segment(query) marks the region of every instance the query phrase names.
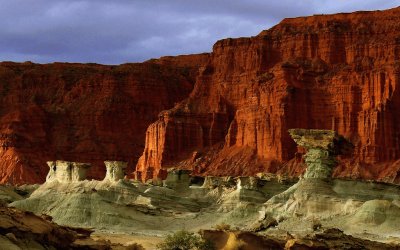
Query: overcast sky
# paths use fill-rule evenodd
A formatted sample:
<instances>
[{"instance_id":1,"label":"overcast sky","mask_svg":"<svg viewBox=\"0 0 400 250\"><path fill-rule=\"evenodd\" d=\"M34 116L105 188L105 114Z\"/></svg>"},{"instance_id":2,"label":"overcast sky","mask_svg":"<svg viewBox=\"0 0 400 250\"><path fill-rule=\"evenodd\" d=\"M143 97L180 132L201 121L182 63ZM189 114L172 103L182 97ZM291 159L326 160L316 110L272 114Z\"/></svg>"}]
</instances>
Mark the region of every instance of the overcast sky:
<instances>
[{"instance_id":1,"label":"overcast sky","mask_svg":"<svg viewBox=\"0 0 400 250\"><path fill-rule=\"evenodd\" d=\"M230 37L251 36L278 23L283 18L325 13L348 12L359 10L387 9L400 5L400 0L244 0L0 0L0 61L30 61L44 63L57 61L78 62L93 62L107 64L117 64L127 62L138 62L166 55L172 55L209 52L216 41L220 39Z\"/></svg>"}]
</instances>

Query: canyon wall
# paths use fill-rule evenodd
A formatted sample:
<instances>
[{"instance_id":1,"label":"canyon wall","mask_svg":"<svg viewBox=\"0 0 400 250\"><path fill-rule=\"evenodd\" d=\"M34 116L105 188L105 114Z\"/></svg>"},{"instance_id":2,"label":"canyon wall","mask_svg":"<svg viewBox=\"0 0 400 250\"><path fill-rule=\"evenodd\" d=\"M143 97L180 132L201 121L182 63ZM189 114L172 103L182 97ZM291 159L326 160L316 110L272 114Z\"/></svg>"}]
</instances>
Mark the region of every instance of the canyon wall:
<instances>
[{"instance_id":1,"label":"canyon wall","mask_svg":"<svg viewBox=\"0 0 400 250\"><path fill-rule=\"evenodd\" d=\"M208 61L208 54L186 56L166 57L141 63L111 66L92 64L80 64L58 63L49 64L17 63L5 62L0 64L0 183L16 184L44 182L48 170L46 161L62 160L91 163L92 167L88 173L89 178L103 179L106 171L103 160L118 160L128 162L128 172L132 172L140 155L144 150L145 132L147 127L156 120L160 111L173 107L176 103L187 97L192 89L200 67Z\"/></svg>"},{"instance_id":2,"label":"canyon wall","mask_svg":"<svg viewBox=\"0 0 400 250\"><path fill-rule=\"evenodd\" d=\"M321 15L287 19L254 37L222 40L215 43L209 62L202 68L193 90L188 98L160 114L157 121L149 126L146 133L145 149L137 164L136 175L140 179L164 178L166 169L172 167L192 169L196 174L211 175L252 175L262 171L295 176L301 174L305 168L301 158L301 151L289 136L288 129L295 128L333 129L354 143L354 154L341 157L339 166L335 170L335 176L355 178L373 179L400 183L400 118L400 19L400 7L391 10L368 12L357 12L349 14Z\"/></svg>"}]
</instances>

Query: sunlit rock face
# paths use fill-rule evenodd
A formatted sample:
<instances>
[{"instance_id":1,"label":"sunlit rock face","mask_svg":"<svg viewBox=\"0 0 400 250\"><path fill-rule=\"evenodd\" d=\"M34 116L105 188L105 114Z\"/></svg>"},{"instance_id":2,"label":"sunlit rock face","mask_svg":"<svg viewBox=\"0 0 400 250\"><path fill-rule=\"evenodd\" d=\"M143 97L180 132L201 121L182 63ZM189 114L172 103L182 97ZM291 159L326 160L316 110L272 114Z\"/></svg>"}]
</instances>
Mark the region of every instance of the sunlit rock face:
<instances>
[{"instance_id":1,"label":"sunlit rock face","mask_svg":"<svg viewBox=\"0 0 400 250\"><path fill-rule=\"evenodd\" d=\"M351 140L354 145L354 154L348 159L339 159L339 164L333 175L338 177L372 179L400 183L400 150L399 135L400 94L399 90L400 76L400 7L391 10L330 15L320 15L286 19L272 28L250 38L225 39L217 42L214 46L208 62L199 75L194 88L188 99L181 102L172 109L161 113L158 120L147 128L145 149L135 170L155 175L171 166L184 165L185 169L192 169L204 176L250 176L262 172L298 176L304 173L305 167L302 161L296 161L296 145L287 132L291 128L313 128L333 130Z\"/></svg>"},{"instance_id":2,"label":"sunlit rock face","mask_svg":"<svg viewBox=\"0 0 400 250\"><path fill-rule=\"evenodd\" d=\"M104 181L118 181L125 178L125 170L127 167L128 162L116 161L105 161L104 163L106 167L106 175L104 179Z\"/></svg>"},{"instance_id":3,"label":"sunlit rock face","mask_svg":"<svg viewBox=\"0 0 400 250\"><path fill-rule=\"evenodd\" d=\"M90 164L86 163L82 163L63 161L49 161L47 163L50 169L48 174L46 178L46 182L50 182L56 180L60 182L71 182L82 181L86 179L86 173L89 168L90 168Z\"/></svg>"},{"instance_id":4,"label":"sunlit rock face","mask_svg":"<svg viewBox=\"0 0 400 250\"><path fill-rule=\"evenodd\" d=\"M104 161L111 159L128 162L127 172L131 174L144 147L146 128L156 119L160 111L171 108L178 102L186 98L192 89L199 69L208 58L207 54L157 58L143 63L133 63L118 65L81 64L77 63L58 63L44 64L0 62L0 183L23 184L44 183L48 169L44 163L50 159L62 159L75 162L89 162L92 166L87 174L90 179L102 180L105 175Z\"/></svg>"}]
</instances>

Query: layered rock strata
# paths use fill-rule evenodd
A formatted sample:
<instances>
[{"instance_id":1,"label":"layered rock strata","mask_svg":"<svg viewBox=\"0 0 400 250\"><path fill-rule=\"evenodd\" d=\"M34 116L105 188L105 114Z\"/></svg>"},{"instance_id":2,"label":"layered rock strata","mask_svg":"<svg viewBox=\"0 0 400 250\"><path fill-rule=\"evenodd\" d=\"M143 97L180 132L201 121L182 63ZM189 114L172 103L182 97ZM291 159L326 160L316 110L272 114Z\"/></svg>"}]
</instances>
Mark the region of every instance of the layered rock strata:
<instances>
[{"instance_id":1,"label":"layered rock strata","mask_svg":"<svg viewBox=\"0 0 400 250\"><path fill-rule=\"evenodd\" d=\"M160 111L173 107L175 103L187 97L192 89L200 67L208 60L208 54L168 57L142 63L126 64L115 66L92 64L60 63L45 64L0 62L0 183L22 184L44 182L47 172L46 161L53 159L63 159L70 161L91 163L92 167L87 174L89 178L104 178L103 160L114 159L128 162L128 172L132 172L137 161L144 148L146 128L156 119Z\"/></svg>"},{"instance_id":2,"label":"layered rock strata","mask_svg":"<svg viewBox=\"0 0 400 250\"><path fill-rule=\"evenodd\" d=\"M158 120L147 128L145 148L137 166L138 175L143 179L163 176L166 168L179 166L204 175L253 175L259 172L268 172L298 176L306 170L300 156L293 158L297 149L286 130L297 127L334 130L350 140L355 146L353 156L339 158L339 165L334 172L334 176L383 180L390 182L400 182L399 168L400 147L399 132L400 97L398 87L400 80L400 7L386 11L358 12L347 14L325 15L284 19L281 23L251 38L224 39L215 44L208 63L202 70L189 97L171 109L161 113Z\"/></svg>"}]
</instances>

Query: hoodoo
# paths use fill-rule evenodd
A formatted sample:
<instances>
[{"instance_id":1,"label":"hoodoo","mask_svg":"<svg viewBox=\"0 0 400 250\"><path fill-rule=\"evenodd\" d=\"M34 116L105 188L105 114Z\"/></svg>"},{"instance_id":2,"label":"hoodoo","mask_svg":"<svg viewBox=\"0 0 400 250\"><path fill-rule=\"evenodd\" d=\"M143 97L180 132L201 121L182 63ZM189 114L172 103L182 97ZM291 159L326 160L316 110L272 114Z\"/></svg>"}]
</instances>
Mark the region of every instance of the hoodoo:
<instances>
[{"instance_id":1,"label":"hoodoo","mask_svg":"<svg viewBox=\"0 0 400 250\"><path fill-rule=\"evenodd\" d=\"M49 161L47 163L50 169L46 178L47 183L48 182L56 180L60 182L69 182L82 181L86 179L86 175L87 171L91 166L90 164L86 163L82 163L63 161Z\"/></svg>"},{"instance_id":2,"label":"hoodoo","mask_svg":"<svg viewBox=\"0 0 400 250\"><path fill-rule=\"evenodd\" d=\"M305 148L307 152L304 157L307 168L303 178L310 178L329 179L332 177L333 169L337 164L335 157L338 154L346 148L351 148L350 143L340 136L335 131L329 130L319 130L313 129L309 130L303 129L290 129L289 133L298 146Z\"/></svg>"},{"instance_id":3,"label":"hoodoo","mask_svg":"<svg viewBox=\"0 0 400 250\"><path fill-rule=\"evenodd\" d=\"M114 182L119 180L124 179L124 178L126 174L125 173L127 166L127 162L115 161L105 161L104 163L106 167L106 175L104 179L104 181L114 181Z\"/></svg>"}]
</instances>

